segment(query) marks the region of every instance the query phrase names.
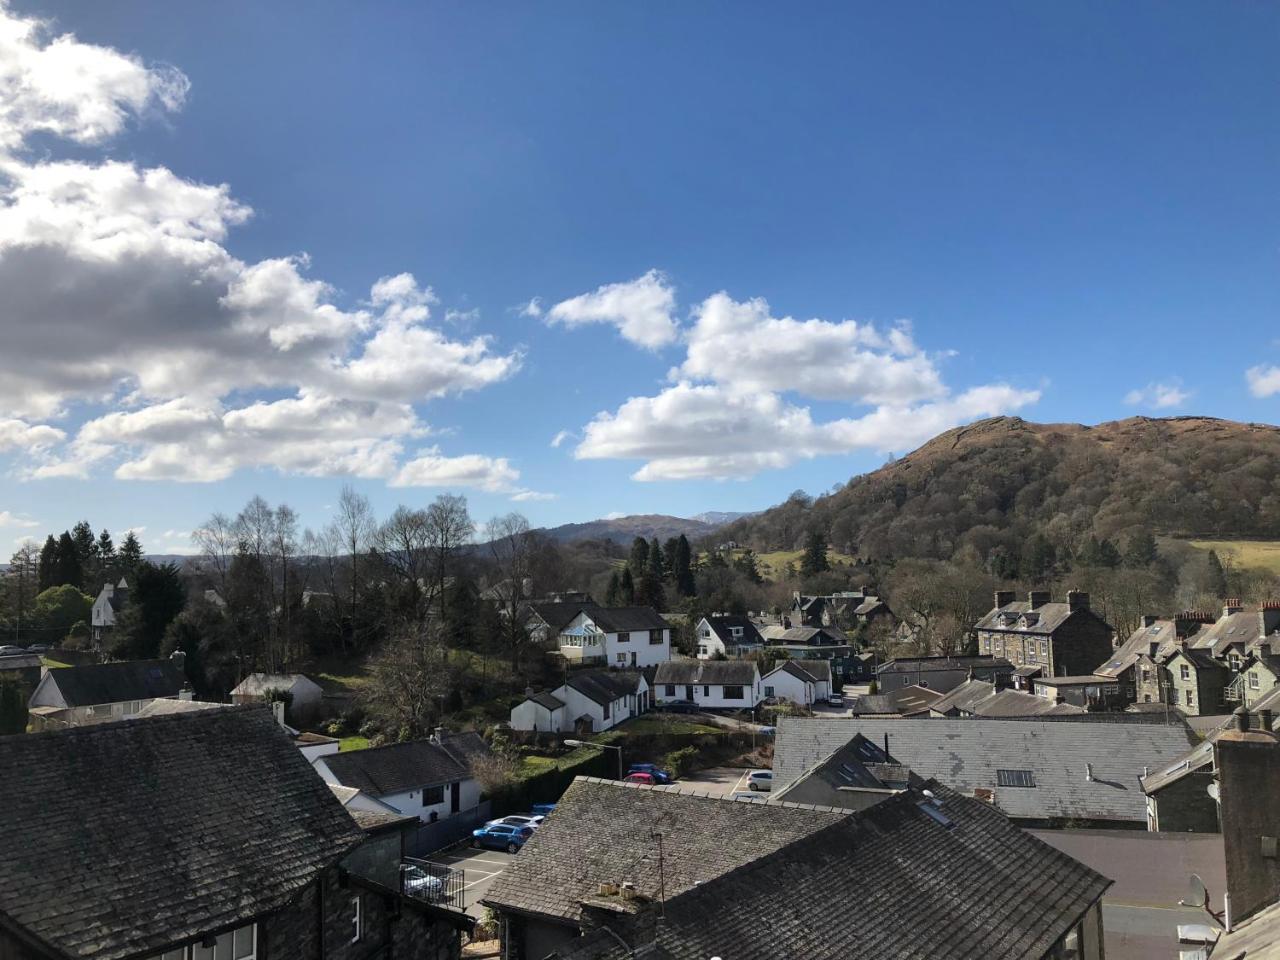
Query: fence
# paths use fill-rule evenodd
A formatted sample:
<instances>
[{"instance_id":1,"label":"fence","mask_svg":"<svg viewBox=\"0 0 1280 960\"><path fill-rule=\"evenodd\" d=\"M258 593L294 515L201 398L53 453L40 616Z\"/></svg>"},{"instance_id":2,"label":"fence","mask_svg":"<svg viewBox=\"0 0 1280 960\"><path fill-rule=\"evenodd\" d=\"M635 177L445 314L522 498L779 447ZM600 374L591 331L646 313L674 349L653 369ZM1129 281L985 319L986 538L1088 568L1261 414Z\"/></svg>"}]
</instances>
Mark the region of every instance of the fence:
<instances>
[{"instance_id":1,"label":"fence","mask_svg":"<svg viewBox=\"0 0 1280 960\"><path fill-rule=\"evenodd\" d=\"M402 894L431 903L451 905L460 909L464 906L463 895L466 885L464 871L447 865L412 857L404 857L400 866L400 890Z\"/></svg>"},{"instance_id":2,"label":"fence","mask_svg":"<svg viewBox=\"0 0 1280 960\"><path fill-rule=\"evenodd\" d=\"M421 857L441 850L463 839L470 837L473 830L492 818L490 801L486 800L472 809L432 823L421 825L406 839L406 852L413 857Z\"/></svg>"}]
</instances>

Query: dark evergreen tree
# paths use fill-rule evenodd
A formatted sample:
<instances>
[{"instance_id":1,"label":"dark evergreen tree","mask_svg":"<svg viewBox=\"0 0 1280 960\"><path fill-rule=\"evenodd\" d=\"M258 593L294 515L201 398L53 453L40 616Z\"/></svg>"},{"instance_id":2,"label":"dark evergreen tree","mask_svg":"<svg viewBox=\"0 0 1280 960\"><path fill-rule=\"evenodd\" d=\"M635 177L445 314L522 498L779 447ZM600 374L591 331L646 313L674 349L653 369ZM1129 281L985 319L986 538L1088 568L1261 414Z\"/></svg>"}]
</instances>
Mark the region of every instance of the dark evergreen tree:
<instances>
[{"instance_id":1,"label":"dark evergreen tree","mask_svg":"<svg viewBox=\"0 0 1280 960\"><path fill-rule=\"evenodd\" d=\"M126 535L119 549L117 556L117 563L122 576L130 579L143 560L143 549L140 542L131 529Z\"/></svg>"},{"instance_id":2,"label":"dark evergreen tree","mask_svg":"<svg viewBox=\"0 0 1280 960\"><path fill-rule=\"evenodd\" d=\"M69 531L65 531L58 537L55 562L54 585L71 585L79 589L83 581L83 573L76 544Z\"/></svg>"},{"instance_id":3,"label":"dark evergreen tree","mask_svg":"<svg viewBox=\"0 0 1280 960\"><path fill-rule=\"evenodd\" d=\"M1209 593L1218 598L1225 598L1228 591L1227 581L1225 571L1216 551L1210 550L1207 557L1207 567L1206 588Z\"/></svg>"},{"instance_id":4,"label":"dark evergreen tree","mask_svg":"<svg viewBox=\"0 0 1280 960\"><path fill-rule=\"evenodd\" d=\"M54 536L49 534L40 552L37 579L37 593L41 593L55 585L55 578L57 574L58 558L58 546Z\"/></svg>"},{"instance_id":5,"label":"dark evergreen tree","mask_svg":"<svg viewBox=\"0 0 1280 960\"><path fill-rule=\"evenodd\" d=\"M0 677L0 735L20 734L25 732L28 720L27 703L29 692L25 690L22 684L11 676Z\"/></svg>"},{"instance_id":6,"label":"dark evergreen tree","mask_svg":"<svg viewBox=\"0 0 1280 960\"><path fill-rule=\"evenodd\" d=\"M695 595L697 591L695 579L692 568L692 551L686 536L682 534L677 540L672 560L673 574L676 590L679 595L687 597Z\"/></svg>"},{"instance_id":7,"label":"dark evergreen tree","mask_svg":"<svg viewBox=\"0 0 1280 960\"><path fill-rule=\"evenodd\" d=\"M666 609L665 594L663 587L663 575L664 565L661 551L656 538L650 546L647 565L636 592L638 603L650 606L661 612Z\"/></svg>"},{"instance_id":8,"label":"dark evergreen tree","mask_svg":"<svg viewBox=\"0 0 1280 960\"><path fill-rule=\"evenodd\" d=\"M1099 565L1111 569L1118 568L1121 564L1121 555L1119 550L1111 540L1103 538L1099 543L1099 549L1098 553L1099 561Z\"/></svg>"},{"instance_id":9,"label":"dark evergreen tree","mask_svg":"<svg viewBox=\"0 0 1280 960\"><path fill-rule=\"evenodd\" d=\"M615 607L621 605L621 585L618 571L616 569L612 571L605 595L605 607Z\"/></svg>"},{"instance_id":10,"label":"dark evergreen tree","mask_svg":"<svg viewBox=\"0 0 1280 960\"><path fill-rule=\"evenodd\" d=\"M628 564L634 580L638 582L643 575L648 565L649 543L643 537L636 537L633 543Z\"/></svg>"},{"instance_id":11,"label":"dark evergreen tree","mask_svg":"<svg viewBox=\"0 0 1280 960\"><path fill-rule=\"evenodd\" d=\"M1042 534L1037 533L1031 539L1023 556L1020 571L1023 579L1037 585L1045 583L1052 574L1057 560L1056 551L1052 543Z\"/></svg>"},{"instance_id":12,"label":"dark evergreen tree","mask_svg":"<svg viewBox=\"0 0 1280 960\"><path fill-rule=\"evenodd\" d=\"M96 551L96 538L89 523L82 520L74 525L70 532L80 568L82 579L77 585L88 592L96 593L101 584L97 582L99 574Z\"/></svg>"},{"instance_id":13,"label":"dark evergreen tree","mask_svg":"<svg viewBox=\"0 0 1280 960\"><path fill-rule=\"evenodd\" d=\"M135 567L130 585L129 601L119 618L116 629L111 634L111 654L122 659L144 659L158 657L167 628L182 612L186 602L186 588L178 568L171 563L157 565L144 560Z\"/></svg>"},{"instance_id":14,"label":"dark evergreen tree","mask_svg":"<svg viewBox=\"0 0 1280 960\"><path fill-rule=\"evenodd\" d=\"M104 582L114 579L115 566L117 561L116 551L113 540L108 530L104 528L100 533L95 543L95 555L99 569L99 578ZM87 585L92 589L96 584Z\"/></svg>"},{"instance_id":15,"label":"dark evergreen tree","mask_svg":"<svg viewBox=\"0 0 1280 960\"><path fill-rule=\"evenodd\" d=\"M801 577L810 577L829 570L830 566L827 557L827 546L824 534L820 531L814 530L807 535L804 552L801 560L800 573Z\"/></svg>"},{"instance_id":16,"label":"dark evergreen tree","mask_svg":"<svg viewBox=\"0 0 1280 960\"><path fill-rule=\"evenodd\" d=\"M1155 538L1149 530L1144 530L1131 536L1127 543L1123 561L1126 567L1141 569L1151 566L1158 558L1158 550Z\"/></svg>"},{"instance_id":17,"label":"dark evergreen tree","mask_svg":"<svg viewBox=\"0 0 1280 960\"><path fill-rule=\"evenodd\" d=\"M678 549L678 538L672 537L667 539L663 545L662 553L664 562L664 578L670 580L674 580L675 576L675 556Z\"/></svg>"},{"instance_id":18,"label":"dark evergreen tree","mask_svg":"<svg viewBox=\"0 0 1280 960\"><path fill-rule=\"evenodd\" d=\"M744 574L752 583L759 584L764 581L759 571L756 555L752 549L748 548L734 561L733 568Z\"/></svg>"},{"instance_id":19,"label":"dark evergreen tree","mask_svg":"<svg viewBox=\"0 0 1280 960\"><path fill-rule=\"evenodd\" d=\"M623 568L619 584L619 589L618 600L620 605L625 606L632 605L635 601L635 582L629 566Z\"/></svg>"}]
</instances>

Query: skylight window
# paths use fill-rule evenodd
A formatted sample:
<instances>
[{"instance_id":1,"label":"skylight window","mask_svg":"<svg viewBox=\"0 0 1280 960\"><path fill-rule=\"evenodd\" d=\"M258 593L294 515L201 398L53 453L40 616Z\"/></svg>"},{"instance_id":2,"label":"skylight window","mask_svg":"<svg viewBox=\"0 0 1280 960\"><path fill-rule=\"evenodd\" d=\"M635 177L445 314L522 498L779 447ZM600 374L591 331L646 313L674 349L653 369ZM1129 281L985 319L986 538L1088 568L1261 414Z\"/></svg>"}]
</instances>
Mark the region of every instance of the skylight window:
<instances>
[{"instance_id":1,"label":"skylight window","mask_svg":"<svg viewBox=\"0 0 1280 960\"><path fill-rule=\"evenodd\" d=\"M997 769L997 785L1003 787L1032 788L1036 786L1033 771L1022 769Z\"/></svg>"}]
</instances>

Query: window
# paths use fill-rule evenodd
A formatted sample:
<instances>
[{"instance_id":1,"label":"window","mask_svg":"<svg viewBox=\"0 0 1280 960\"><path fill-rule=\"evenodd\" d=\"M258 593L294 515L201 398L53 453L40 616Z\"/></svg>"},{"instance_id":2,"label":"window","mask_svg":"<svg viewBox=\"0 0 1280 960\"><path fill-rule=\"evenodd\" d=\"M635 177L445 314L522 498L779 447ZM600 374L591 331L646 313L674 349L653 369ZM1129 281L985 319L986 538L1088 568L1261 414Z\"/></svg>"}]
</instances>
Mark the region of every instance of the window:
<instances>
[{"instance_id":1,"label":"window","mask_svg":"<svg viewBox=\"0 0 1280 960\"><path fill-rule=\"evenodd\" d=\"M1188 664L1182 664L1180 667L1180 678L1185 681L1190 679L1190 672Z\"/></svg>"},{"instance_id":2,"label":"window","mask_svg":"<svg viewBox=\"0 0 1280 960\"><path fill-rule=\"evenodd\" d=\"M103 704L101 705L94 705L89 708L91 716L98 717L111 716L113 709L113 705L109 704Z\"/></svg>"},{"instance_id":3,"label":"window","mask_svg":"<svg viewBox=\"0 0 1280 960\"><path fill-rule=\"evenodd\" d=\"M203 946L200 942L159 955L151 960L257 960L256 925L251 924L219 935L213 939L213 946Z\"/></svg>"},{"instance_id":4,"label":"window","mask_svg":"<svg viewBox=\"0 0 1280 960\"><path fill-rule=\"evenodd\" d=\"M618 632L618 643L626 643L630 642L630 632L625 632Z\"/></svg>"},{"instance_id":5,"label":"window","mask_svg":"<svg viewBox=\"0 0 1280 960\"><path fill-rule=\"evenodd\" d=\"M699 656L708 656L708 647L705 645L699 645L697 649Z\"/></svg>"},{"instance_id":6,"label":"window","mask_svg":"<svg viewBox=\"0 0 1280 960\"><path fill-rule=\"evenodd\" d=\"M664 695L668 697L676 697L676 686L673 684L666 684L664 687Z\"/></svg>"},{"instance_id":7,"label":"window","mask_svg":"<svg viewBox=\"0 0 1280 960\"><path fill-rule=\"evenodd\" d=\"M1036 786L1033 771L1022 769L997 769L997 785L1003 787L1009 787L1032 788Z\"/></svg>"},{"instance_id":8,"label":"window","mask_svg":"<svg viewBox=\"0 0 1280 960\"><path fill-rule=\"evenodd\" d=\"M982 638L982 650L984 653L990 651L991 645L991 641L989 636L984 635Z\"/></svg>"},{"instance_id":9,"label":"window","mask_svg":"<svg viewBox=\"0 0 1280 960\"><path fill-rule=\"evenodd\" d=\"M723 685L723 699L728 700L739 700L744 699L744 687L741 685Z\"/></svg>"},{"instance_id":10,"label":"window","mask_svg":"<svg viewBox=\"0 0 1280 960\"><path fill-rule=\"evenodd\" d=\"M1193 707L1195 704L1195 696L1194 691L1188 690L1186 694L1186 705L1189 707Z\"/></svg>"},{"instance_id":11,"label":"window","mask_svg":"<svg viewBox=\"0 0 1280 960\"><path fill-rule=\"evenodd\" d=\"M731 635L734 637L741 637L743 633L743 628L735 626L736 627L731 627Z\"/></svg>"},{"instance_id":12,"label":"window","mask_svg":"<svg viewBox=\"0 0 1280 960\"><path fill-rule=\"evenodd\" d=\"M1143 682L1149 682L1151 679L1151 670L1147 667L1143 667L1141 671L1141 678Z\"/></svg>"},{"instance_id":13,"label":"window","mask_svg":"<svg viewBox=\"0 0 1280 960\"><path fill-rule=\"evenodd\" d=\"M654 645L660 644L664 642L664 631L660 629L650 630L649 644Z\"/></svg>"},{"instance_id":14,"label":"window","mask_svg":"<svg viewBox=\"0 0 1280 960\"><path fill-rule=\"evenodd\" d=\"M775 687L767 685L764 688L764 695L767 697L775 697Z\"/></svg>"},{"instance_id":15,"label":"window","mask_svg":"<svg viewBox=\"0 0 1280 960\"><path fill-rule=\"evenodd\" d=\"M353 930L351 941L353 943L357 943L363 940L363 922L362 897L358 895L352 898L351 903L353 914L352 926Z\"/></svg>"},{"instance_id":16,"label":"window","mask_svg":"<svg viewBox=\"0 0 1280 960\"><path fill-rule=\"evenodd\" d=\"M434 787L425 788L422 792L422 805L425 806L433 805L442 803L444 799L444 788L442 784Z\"/></svg>"},{"instance_id":17,"label":"window","mask_svg":"<svg viewBox=\"0 0 1280 960\"><path fill-rule=\"evenodd\" d=\"M136 700L125 702L123 706L123 714L130 716L135 715L141 711L143 702Z\"/></svg>"},{"instance_id":18,"label":"window","mask_svg":"<svg viewBox=\"0 0 1280 960\"><path fill-rule=\"evenodd\" d=\"M1049 651L1049 642L1046 640L1040 640L1040 652L1042 656L1047 656Z\"/></svg>"},{"instance_id":19,"label":"window","mask_svg":"<svg viewBox=\"0 0 1280 960\"><path fill-rule=\"evenodd\" d=\"M1249 675L1249 683L1250 689L1258 690L1260 686L1260 679L1257 671L1250 671Z\"/></svg>"},{"instance_id":20,"label":"window","mask_svg":"<svg viewBox=\"0 0 1280 960\"><path fill-rule=\"evenodd\" d=\"M627 660L627 654L624 652L618 652L616 655L616 662L625 664Z\"/></svg>"},{"instance_id":21,"label":"window","mask_svg":"<svg viewBox=\"0 0 1280 960\"><path fill-rule=\"evenodd\" d=\"M703 685L703 697L710 697L710 685Z\"/></svg>"}]
</instances>

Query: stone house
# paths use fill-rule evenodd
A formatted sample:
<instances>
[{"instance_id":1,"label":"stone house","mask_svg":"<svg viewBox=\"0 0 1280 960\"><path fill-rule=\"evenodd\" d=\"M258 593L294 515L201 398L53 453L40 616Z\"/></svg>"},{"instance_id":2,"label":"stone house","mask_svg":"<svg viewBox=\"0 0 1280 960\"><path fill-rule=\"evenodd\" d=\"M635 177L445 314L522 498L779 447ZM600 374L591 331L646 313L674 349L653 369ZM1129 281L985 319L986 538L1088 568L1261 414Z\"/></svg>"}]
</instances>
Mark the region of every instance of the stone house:
<instances>
[{"instance_id":1,"label":"stone house","mask_svg":"<svg viewBox=\"0 0 1280 960\"><path fill-rule=\"evenodd\" d=\"M876 668L877 692L886 693L911 685L923 687L944 695L972 678L987 681L1002 688L1010 685L1014 666L1005 658L988 655L970 656L900 657L887 661Z\"/></svg>"},{"instance_id":2,"label":"stone house","mask_svg":"<svg viewBox=\"0 0 1280 960\"><path fill-rule=\"evenodd\" d=\"M1167 679L1166 702L1188 716L1212 715L1223 712L1225 692L1230 675L1226 666L1201 650L1183 647L1173 651L1163 665Z\"/></svg>"},{"instance_id":3,"label":"stone house","mask_svg":"<svg viewBox=\"0 0 1280 960\"><path fill-rule=\"evenodd\" d=\"M1211 613L1188 611L1173 618L1163 619L1148 615L1142 617L1139 627L1115 650L1107 661L1093 671L1097 676L1115 680L1121 684L1128 703L1164 703L1166 699L1167 677L1164 670L1167 660L1177 649L1194 644L1195 637L1215 621Z\"/></svg>"},{"instance_id":4,"label":"stone house","mask_svg":"<svg viewBox=\"0 0 1280 960\"><path fill-rule=\"evenodd\" d=\"M172 960L359 960L374 956L412 960L456 960L461 954L461 934L474 926L462 911L401 893L399 837L382 840L366 833L312 770L265 708L228 707L0 739L0 769L6 770L6 816L0 819L0 957L10 960L125 960L139 957Z\"/></svg>"},{"instance_id":5,"label":"stone house","mask_svg":"<svg viewBox=\"0 0 1280 960\"><path fill-rule=\"evenodd\" d=\"M979 653L1008 659L1015 667L1040 666L1045 676L1062 675L1081 675L1092 673L1097 665L1106 661L1113 649L1114 629L1091 609L1089 594L1070 590L1064 602L1052 602L1048 591L1029 591L1027 600L1019 602L1012 591L996 591L994 607L975 624Z\"/></svg>"}]
</instances>

